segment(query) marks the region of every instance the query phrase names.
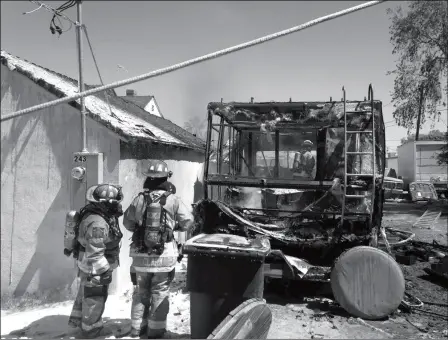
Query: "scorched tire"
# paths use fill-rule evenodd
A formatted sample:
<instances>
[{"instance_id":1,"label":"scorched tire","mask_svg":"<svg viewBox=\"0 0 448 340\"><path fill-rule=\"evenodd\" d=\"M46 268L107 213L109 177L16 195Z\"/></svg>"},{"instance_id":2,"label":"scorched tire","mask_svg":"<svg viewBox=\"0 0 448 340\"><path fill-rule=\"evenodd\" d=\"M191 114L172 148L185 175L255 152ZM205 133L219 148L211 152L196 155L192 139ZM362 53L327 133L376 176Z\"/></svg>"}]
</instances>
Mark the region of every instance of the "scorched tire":
<instances>
[{"instance_id":1,"label":"scorched tire","mask_svg":"<svg viewBox=\"0 0 448 340\"><path fill-rule=\"evenodd\" d=\"M386 253L376 248L365 246L358 246L345 251L336 261L332 269L331 276L331 286L334 297L339 304L349 313L353 315L364 319L375 320L382 319L396 311L404 297L405 287L405 281L404 276L400 267L392 257Z\"/></svg>"}]
</instances>

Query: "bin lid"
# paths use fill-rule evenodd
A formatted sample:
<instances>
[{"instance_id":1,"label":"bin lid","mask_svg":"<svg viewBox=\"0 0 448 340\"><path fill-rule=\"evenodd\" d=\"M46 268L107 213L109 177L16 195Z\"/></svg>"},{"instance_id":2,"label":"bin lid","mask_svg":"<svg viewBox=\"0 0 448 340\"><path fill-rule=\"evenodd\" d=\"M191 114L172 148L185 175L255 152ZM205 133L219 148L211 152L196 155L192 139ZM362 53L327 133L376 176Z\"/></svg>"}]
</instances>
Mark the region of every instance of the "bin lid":
<instances>
[{"instance_id":1,"label":"bin lid","mask_svg":"<svg viewBox=\"0 0 448 340\"><path fill-rule=\"evenodd\" d=\"M185 244L183 249L183 253L188 254L213 250L216 251L239 252L256 253L260 256L267 256L271 249L269 240L264 237L258 237L254 239L251 239L240 236L229 234L222 234L219 233L215 234L200 234L188 240Z\"/></svg>"}]
</instances>

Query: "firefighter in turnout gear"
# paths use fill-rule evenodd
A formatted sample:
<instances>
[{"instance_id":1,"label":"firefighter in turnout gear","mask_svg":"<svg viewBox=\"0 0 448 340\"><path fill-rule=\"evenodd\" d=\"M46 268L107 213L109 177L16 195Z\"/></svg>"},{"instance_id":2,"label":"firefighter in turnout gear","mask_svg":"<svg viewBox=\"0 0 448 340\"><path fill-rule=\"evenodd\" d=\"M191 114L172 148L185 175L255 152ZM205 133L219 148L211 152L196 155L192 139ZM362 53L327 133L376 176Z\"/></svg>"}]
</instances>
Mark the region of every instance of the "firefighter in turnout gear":
<instances>
[{"instance_id":1,"label":"firefighter in turnout gear","mask_svg":"<svg viewBox=\"0 0 448 340\"><path fill-rule=\"evenodd\" d=\"M124 214L123 223L125 228L133 233L130 255L133 259L131 271L136 273L136 287L134 291L131 312L131 337L138 338L145 335L149 338L162 338L166 331L166 322L169 309L169 288L175 274L175 267L179 254L173 231L177 221L180 230L188 232L193 223L193 217L185 205L173 192L173 185L167 181L172 174L164 161L153 160L149 162L148 171L143 173L147 177L143 185L144 191L134 198L131 204Z\"/></svg>"},{"instance_id":2,"label":"firefighter in turnout gear","mask_svg":"<svg viewBox=\"0 0 448 340\"><path fill-rule=\"evenodd\" d=\"M313 180L313 172L316 162L314 157L311 151L312 151L313 143L309 140L305 140L302 144L302 148L301 152L296 153L293 165L294 173L294 177L307 180Z\"/></svg>"},{"instance_id":3,"label":"firefighter in turnout gear","mask_svg":"<svg viewBox=\"0 0 448 340\"><path fill-rule=\"evenodd\" d=\"M135 268L132 265L130 268L130 273L131 281L134 287L134 291L136 289L137 283L137 276ZM167 180L165 186L164 184L165 189L173 194L176 194L176 188L173 184L168 181ZM178 249L180 246L181 245L178 245Z\"/></svg>"},{"instance_id":4,"label":"firefighter in turnout gear","mask_svg":"<svg viewBox=\"0 0 448 340\"><path fill-rule=\"evenodd\" d=\"M77 232L78 249L74 252L79 270L80 284L78 292L69 320L69 325L73 327L80 327L82 331L82 336L86 338L94 338L100 335L103 328L102 317L108 295L108 287L112 280L112 273L119 263L120 242L123 235L118 224L118 217L123 215L121 204L123 196L120 186L108 184L100 184L87 189L86 198L89 202L79 213Z\"/></svg>"}]
</instances>

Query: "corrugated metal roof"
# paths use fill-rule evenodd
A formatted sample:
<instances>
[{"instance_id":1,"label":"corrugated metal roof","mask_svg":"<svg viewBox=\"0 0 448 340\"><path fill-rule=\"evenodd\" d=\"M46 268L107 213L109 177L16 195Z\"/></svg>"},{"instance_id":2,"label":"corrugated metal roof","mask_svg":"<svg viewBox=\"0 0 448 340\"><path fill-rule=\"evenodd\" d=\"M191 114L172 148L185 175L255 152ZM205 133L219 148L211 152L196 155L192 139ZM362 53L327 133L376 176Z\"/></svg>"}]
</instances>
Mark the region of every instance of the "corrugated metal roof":
<instances>
[{"instance_id":1,"label":"corrugated metal roof","mask_svg":"<svg viewBox=\"0 0 448 340\"><path fill-rule=\"evenodd\" d=\"M104 92L95 94L85 98L86 109L90 117L127 140L140 140L174 146L201 151L205 151L205 142L199 139L170 121L153 115L149 114L140 107L123 99L116 95L115 91L111 90L107 91L112 113L111 113L105 97ZM1 53L1 62L10 69L18 71L49 91L59 97L69 96L78 93L77 81L71 78L28 61L12 55L2 50ZM74 105L79 108L79 98ZM86 88L92 88L97 86L86 85Z\"/></svg>"}]
</instances>

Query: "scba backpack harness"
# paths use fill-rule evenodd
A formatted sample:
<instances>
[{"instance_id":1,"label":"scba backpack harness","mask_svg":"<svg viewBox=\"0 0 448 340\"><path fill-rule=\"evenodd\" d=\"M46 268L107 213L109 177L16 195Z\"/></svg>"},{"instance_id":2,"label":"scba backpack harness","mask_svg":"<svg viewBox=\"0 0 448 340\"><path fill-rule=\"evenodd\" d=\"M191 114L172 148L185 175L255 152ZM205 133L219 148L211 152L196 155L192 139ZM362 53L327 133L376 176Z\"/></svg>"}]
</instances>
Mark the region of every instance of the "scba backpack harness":
<instances>
[{"instance_id":1,"label":"scba backpack harness","mask_svg":"<svg viewBox=\"0 0 448 340\"><path fill-rule=\"evenodd\" d=\"M93 214L101 216L106 222L110 228L110 232L116 236L121 239L123 235L118 226L118 224L115 218L109 216L99 209L95 208L90 205L87 205L78 212L74 210L70 211L66 216L66 220L64 238L64 254L68 257L72 255L74 259L78 259L79 252L84 249L78 241L79 231L79 227L84 218L88 216Z\"/></svg>"},{"instance_id":2,"label":"scba backpack harness","mask_svg":"<svg viewBox=\"0 0 448 340\"><path fill-rule=\"evenodd\" d=\"M173 193L166 191L157 190L155 191L145 192L138 194L144 196L146 206L146 210L143 216L142 224L133 235L133 241L135 244L138 252L143 253L162 255L164 249L165 243L171 242L174 238L172 229L167 225L166 218L166 212L163 207L166 203L167 197Z\"/></svg>"}]
</instances>

